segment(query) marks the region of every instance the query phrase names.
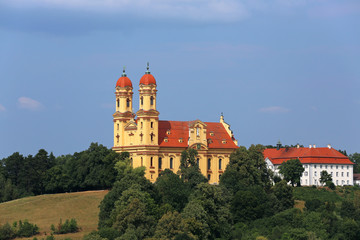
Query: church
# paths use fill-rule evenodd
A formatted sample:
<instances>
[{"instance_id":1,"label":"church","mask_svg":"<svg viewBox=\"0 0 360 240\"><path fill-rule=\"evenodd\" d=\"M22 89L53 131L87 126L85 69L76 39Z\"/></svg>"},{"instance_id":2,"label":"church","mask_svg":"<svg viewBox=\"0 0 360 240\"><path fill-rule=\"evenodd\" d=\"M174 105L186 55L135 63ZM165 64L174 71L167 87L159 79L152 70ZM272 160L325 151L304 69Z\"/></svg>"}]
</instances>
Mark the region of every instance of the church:
<instances>
[{"instance_id":1,"label":"church","mask_svg":"<svg viewBox=\"0 0 360 240\"><path fill-rule=\"evenodd\" d=\"M178 172L180 165L181 152L189 148L198 150L197 162L202 174L207 177L210 184L217 184L229 161L230 154L238 147L232 131L222 115L219 122L204 122L200 120L186 121L181 121L159 120L159 112L156 107L157 99L157 84L155 78L150 72L148 65L147 70L140 80L139 85L139 110L135 113L133 110L133 88L131 80L128 78L124 70L122 75L118 80L116 84L115 90L116 111L113 115L114 131L114 143L113 150L117 152L129 151L133 167L145 166L146 170L145 177L154 183L162 170L169 169L176 173Z\"/></svg>"}]
</instances>

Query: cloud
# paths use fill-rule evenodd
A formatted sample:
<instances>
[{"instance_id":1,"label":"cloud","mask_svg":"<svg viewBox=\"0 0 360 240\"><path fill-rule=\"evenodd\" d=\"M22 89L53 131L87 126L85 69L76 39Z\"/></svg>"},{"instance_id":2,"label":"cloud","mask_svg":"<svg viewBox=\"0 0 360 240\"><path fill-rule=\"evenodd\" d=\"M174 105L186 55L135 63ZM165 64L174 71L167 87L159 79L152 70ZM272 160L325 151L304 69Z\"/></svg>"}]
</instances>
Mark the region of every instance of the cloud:
<instances>
[{"instance_id":1,"label":"cloud","mask_svg":"<svg viewBox=\"0 0 360 240\"><path fill-rule=\"evenodd\" d=\"M283 113L288 112L291 110L280 106L269 106L271 107L267 107L259 109L260 112L267 113Z\"/></svg>"},{"instance_id":2,"label":"cloud","mask_svg":"<svg viewBox=\"0 0 360 240\"><path fill-rule=\"evenodd\" d=\"M76 11L94 13L101 13L114 14L126 16L130 15L139 17L163 19L184 19L202 21L214 20L227 21L235 21L247 16L249 15L243 3L235 0L150 0L119 0L115 1L111 0L33 0L16 0L8 1L0 0L0 5L3 1L3 5L16 9L32 10L41 8L45 10L61 9L68 11Z\"/></svg>"},{"instance_id":3,"label":"cloud","mask_svg":"<svg viewBox=\"0 0 360 240\"><path fill-rule=\"evenodd\" d=\"M2 105L0 103L0 112L2 112L6 111L6 108Z\"/></svg>"},{"instance_id":4,"label":"cloud","mask_svg":"<svg viewBox=\"0 0 360 240\"><path fill-rule=\"evenodd\" d=\"M34 111L41 110L43 107L43 105L39 102L33 99L26 97L22 97L18 98L18 107L22 109L26 109Z\"/></svg>"}]
</instances>

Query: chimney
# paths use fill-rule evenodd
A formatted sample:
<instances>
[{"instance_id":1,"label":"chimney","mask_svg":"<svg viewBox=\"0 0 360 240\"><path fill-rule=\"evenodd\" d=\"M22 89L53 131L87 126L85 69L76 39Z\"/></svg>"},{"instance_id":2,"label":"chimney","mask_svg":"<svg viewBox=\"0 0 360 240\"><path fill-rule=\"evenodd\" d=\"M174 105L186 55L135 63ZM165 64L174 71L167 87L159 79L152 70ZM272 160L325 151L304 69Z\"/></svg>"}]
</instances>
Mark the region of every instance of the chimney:
<instances>
[{"instance_id":1,"label":"chimney","mask_svg":"<svg viewBox=\"0 0 360 240\"><path fill-rule=\"evenodd\" d=\"M332 148L330 144L327 145L327 146L330 150Z\"/></svg>"},{"instance_id":2,"label":"chimney","mask_svg":"<svg viewBox=\"0 0 360 240\"><path fill-rule=\"evenodd\" d=\"M314 143L313 148L316 148L316 145Z\"/></svg>"},{"instance_id":3,"label":"chimney","mask_svg":"<svg viewBox=\"0 0 360 240\"><path fill-rule=\"evenodd\" d=\"M309 145L309 148L312 148L312 145Z\"/></svg>"}]
</instances>

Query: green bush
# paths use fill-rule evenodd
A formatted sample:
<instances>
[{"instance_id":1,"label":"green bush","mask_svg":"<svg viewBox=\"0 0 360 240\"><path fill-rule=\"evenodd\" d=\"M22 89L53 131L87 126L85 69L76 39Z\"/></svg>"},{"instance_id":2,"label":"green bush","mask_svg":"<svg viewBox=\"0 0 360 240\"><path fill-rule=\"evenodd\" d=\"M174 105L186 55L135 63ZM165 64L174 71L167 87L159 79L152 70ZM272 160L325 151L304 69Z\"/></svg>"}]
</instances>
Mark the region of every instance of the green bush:
<instances>
[{"instance_id":1,"label":"green bush","mask_svg":"<svg viewBox=\"0 0 360 240\"><path fill-rule=\"evenodd\" d=\"M27 221L29 220L24 220L24 222L21 221L21 220L17 223L19 224L14 223L14 225L17 225L17 237L30 237L35 235L39 233L39 229L36 224L32 224Z\"/></svg>"},{"instance_id":2,"label":"green bush","mask_svg":"<svg viewBox=\"0 0 360 240\"><path fill-rule=\"evenodd\" d=\"M50 228L55 234L59 234L74 233L79 231L80 230L75 219L70 219L72 220L66 219L64 223L62 223L62 219L60 219L60 221L56 229L53 223Z\"/></svg>"},{"instance_id":3,"label":"green bush","mask_svg":"<svg viewBox=\"0 0 360 240\"><path fill-rule=\"evenodd\" d=\"M11 227L9 223L7 223L1 226L0 227L0 240L8 240L12 239L16 237L16 233L12 227Z\"/></svg>"}]
</instances>

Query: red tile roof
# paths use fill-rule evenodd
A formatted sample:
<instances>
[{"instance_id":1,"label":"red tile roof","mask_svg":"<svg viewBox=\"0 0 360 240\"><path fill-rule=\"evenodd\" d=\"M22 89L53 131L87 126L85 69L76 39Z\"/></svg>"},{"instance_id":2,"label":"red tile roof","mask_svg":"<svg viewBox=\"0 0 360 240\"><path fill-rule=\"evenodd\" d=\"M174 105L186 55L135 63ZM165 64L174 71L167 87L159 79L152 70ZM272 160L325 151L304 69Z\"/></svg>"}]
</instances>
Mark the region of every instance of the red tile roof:
<instances>
[{"instance_id":1,"label":"red tile roof","mask_svg":"<svg viewBox=\"0 0 360 240\"><path fill-rule=\"evenodd\" d=\"M326 148L280 148L278 151L276 148L270 149L265 149L263 153L264 158L268 158L274 164L280 164L285 161L292 159L299 159L303 164L306 163L332 164L353 164L349 159L349 158L332 148L324 147Z\"/></svg>"},{"instance_id":2,"label":"red tile roof","mask_svg":"<svg viewBox=\"0 0 360 240\"><path fill-rule=\"evenodd\" d=\"M123 76L119 78L116 84L116 87L122 87L120 88L128 87L132 87L132 83L130 79L126 76Z\"/></svg>"},{"instance_id":3,"label":"red tile roof","mask_svg":"<svg viewBox=\"0 0 360 240\"><path fill-rule=\"evenodd\" d=\"M156 81L153 75L149 73L145 73L147 74L144 74L140 80L140 84L148 85L152 84L156 85Z\"/></svg>"},{"instance_id":4,"label":"red tile roof","mask_svg":"<svg viewBox=\"0 0 360 240\"><path fill-rule=\"evenodd\" d=\"M159 121L159 139L158 137L160 147L181 147L185 148L188 147L189 131L189 127L193 121ZM207 132L208 148L210 149L219 148L234 149L238 148L221 123L209 122L204 122L207 126ZM166 134L168 130L170 130L170 134ZM163 140L167 137L167 142ZM179 139L182 139L182 142L179 142ZM213 136L209 135L213 132ZM223 143L224 139L226 143Z\"/></svg>"}]
</instances>

